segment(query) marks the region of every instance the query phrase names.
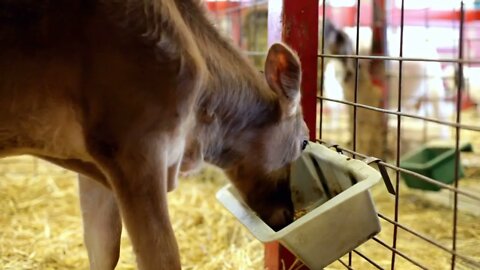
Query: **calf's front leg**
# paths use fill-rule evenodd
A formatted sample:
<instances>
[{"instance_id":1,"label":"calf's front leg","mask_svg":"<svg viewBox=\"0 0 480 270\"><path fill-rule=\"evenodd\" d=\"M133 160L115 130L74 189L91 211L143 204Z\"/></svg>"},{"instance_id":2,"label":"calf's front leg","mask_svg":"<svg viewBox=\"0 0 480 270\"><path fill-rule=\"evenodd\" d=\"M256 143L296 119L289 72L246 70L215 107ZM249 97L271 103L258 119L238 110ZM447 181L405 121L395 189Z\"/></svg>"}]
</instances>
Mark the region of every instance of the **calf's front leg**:
<instances>
[{"instance_id":1,"label":"calf's front leg","mask_svg":"<svg viewBox=\"0 0 480 270\"><path fill-rule=\"evenodd\" d=\"M167 205L168 160L168 152L157 141L148 143L148 139L144 138L141 143L122 143L122 148L113 156L103 154L94 150L103 148L92 146L92 154L102 168L109 176L110 185L114 193L125 225L129 234L137 259L138 267L143 270L160 269L176 270L181 268L178 249L172 226L170 222ZM177 171L171 168L170 171Z\"/></svg>"},{"instance_id":2,"label":"calf's front leg","mask_svg":"<svg viewBox=\"0 0 480 270\"><path fill-rule=\"evenodd\" d=\"M88 253L91 270L111 270L115 268L119 258L121 233L122 227L120 215L113 192L98 182L82 175L79 175L79 184L80 202L82 213L84 229L84 240Z\"/></svg>"}]
</instances>

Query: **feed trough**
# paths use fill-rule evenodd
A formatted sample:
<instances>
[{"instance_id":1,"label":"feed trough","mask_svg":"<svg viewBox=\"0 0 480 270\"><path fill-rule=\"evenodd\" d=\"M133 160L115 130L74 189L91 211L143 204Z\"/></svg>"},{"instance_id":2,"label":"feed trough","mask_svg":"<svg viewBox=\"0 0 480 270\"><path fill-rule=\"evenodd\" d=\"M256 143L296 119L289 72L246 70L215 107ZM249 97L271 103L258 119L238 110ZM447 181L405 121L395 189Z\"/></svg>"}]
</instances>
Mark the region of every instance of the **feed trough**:
<instances>
[{"instance_id":1,"label":"feed trough","mask_svg":"<svg viewBox=\"0 0 480 270\"><path fill-rule=\"evenodd\" d=\"M236 189L231 185L224 186L217 194L217 198L259 241L266 242L278 241L287 248L311 269L322 269L334 261L369 239L380 231L380 223L369 190L374 185L381 179L380 173L362 161L349 158L318 143L311 142L304 151L301 156L293 165L291 171L291 178L292 198L294 203L295 211L301 211L307 213L279 231L274 231L265 223L244 203Z\"/></svg>"}]
</instances>

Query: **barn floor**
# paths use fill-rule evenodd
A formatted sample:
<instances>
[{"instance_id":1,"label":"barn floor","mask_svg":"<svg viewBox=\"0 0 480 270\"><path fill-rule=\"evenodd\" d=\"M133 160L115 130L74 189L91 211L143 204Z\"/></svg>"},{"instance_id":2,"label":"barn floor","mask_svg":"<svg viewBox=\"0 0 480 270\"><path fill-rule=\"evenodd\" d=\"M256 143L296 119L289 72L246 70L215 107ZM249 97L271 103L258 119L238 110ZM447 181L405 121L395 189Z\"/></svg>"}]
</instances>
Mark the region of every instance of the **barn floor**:
<instances>
[{"instance_id":1,"label":"barn floor","mask_svg":"<svg viewBox=\"0 0 480 270\"><path fill-rule=\"evenodd\" d=\"M10 270L27 269L88 269L87 255L82 240L82 225L78 200L76 176L72 173L40 160L25 156L4 159L0 161L0 251L0 269ZM179 244L184 269L261 269L263 257L262 245L246 232L223 208L215 199L214 194L225 182L216 170L207 169L195 179L182 179L177 189L168 195L173 223ZM117 269L136 269L128 237L123 233L121 257Z\"/></svg>"},{"instance_id":2,"label":"barn floor","mask_svg":"<svg viewBox=\"0 0 480 270\"><path fill-rule=\"evenodd\" d=\"M82 226L80 216L75 174L28 156L0 159L0 269L88 269L87 255L82 240ZM224 176L212 168L207 168L195 177L182 178L179 187L169 195L169 201L173 223L179 244L184 269L246 269L263 269L263 245L256 240L215 200L214 193L227 182ZM452 241L452 221L451 198L443 201L431 198L432 194L409 189L401 181L400 196L400 223L445 245L450 246ZM399 250L430 269L450 269L450 257L447 253L400 229L397 245ZM460 211L458 217L458 252L480 263L480 216L468 211ZM466 160L471 163L466 172L466 179L460 180L460 186L480 195L480 170L475 159L479 157L479 151ZM373 240L357 249L383 267L390 267L391 253ZM378 184L372 191L378 211L393 219L394 197L386 192L383 184ZM120 261L117 269L135 269L134 259L127 236L124 233ZM393 226L382 221L382 231L377 237L389 245L392 241ZM353 255L353 269L372 269L372 267L358 256ZM396 264L398 269L419 269L407 261L397 256ZM457 269L476 269L458 258ZM326 269L346 269L337 262ZM460 195L460 206L465 201Z\"/></svg>"},{"instance_id":3,"label":"barn floor","mask_svg":"<svg viewBox=\"0 0 480 270\"><path fill-rule=\"evenodd\" d=\"M82 229L78 204L77 187L74 174L39 160L28 157L16 157L2 160L0 164L0 215L0 269L88 269L87 258L82 241ZM172 217L181 252L184 269L262 269L263 255L262 245L257 241L217 203L213 195L225 182L220 174L212 170L207 170L196 179L182 179L179 188L169 195ZM446 245L451 244L451 229L452 211L447 207L424 198L421 192L410 190L401 184L400 222ZM449 258L448 254L409 234L400 230L398 246L401 251L433 269L448 269ZM480 242L480 217L471 214L459 212L458 243L459 253L470 256L480 263L480 253L478 249ZM379 211L389 217L393 216L393 197L386 192L382 184L378 184L372 192ZM358 249L385 267L390 264L390 253L375 242L371 241ZM124 235L121 258L117 269L135 269L134 260L127 237ZM392 226L382 221L382 231L378 237L387 243L391 243ZM372 269L365 262L354 256L353 264L356 269ZM414 266L402 259L397 259L398 269L416 269ZM478 186L480 175L476 174L472 178L461 182ZM475 269L459 260L457 269ZM327 269L345 269L336 263Z\"/></svg>"}]
</instances>

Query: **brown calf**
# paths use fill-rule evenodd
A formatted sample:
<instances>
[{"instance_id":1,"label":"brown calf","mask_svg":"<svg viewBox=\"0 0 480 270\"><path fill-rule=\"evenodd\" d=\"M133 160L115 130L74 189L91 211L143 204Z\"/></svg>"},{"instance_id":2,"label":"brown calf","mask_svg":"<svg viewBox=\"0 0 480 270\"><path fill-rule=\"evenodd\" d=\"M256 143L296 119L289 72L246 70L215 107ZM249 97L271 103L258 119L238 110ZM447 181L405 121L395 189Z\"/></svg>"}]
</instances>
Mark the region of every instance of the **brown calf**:
<instances>
[{"instance_id":1,"label":"brown calf","mask_svg":"<svg viewBox=\"0 0 480 270\"><path fill-rule=\"evenodd\" d=\"M292 206L288 177L288 164L298 157L307 134L300 107L300 64L296 56L282 44L275 44L270 48L265 66L265 78L249 62L218 33L207 18L201 4L194 0L35 0L0 0L0 157L22 154L33 155L80 173L80 191L85 230L85 238L92 269L113 269L117 262L122 218L130 235L140 269L180 269L177 245L169 219L166 193L175 187L179 168L190 169L205 160L224 169L250 206L276 230L292 221Z\"/></svg>"}]
</instances>

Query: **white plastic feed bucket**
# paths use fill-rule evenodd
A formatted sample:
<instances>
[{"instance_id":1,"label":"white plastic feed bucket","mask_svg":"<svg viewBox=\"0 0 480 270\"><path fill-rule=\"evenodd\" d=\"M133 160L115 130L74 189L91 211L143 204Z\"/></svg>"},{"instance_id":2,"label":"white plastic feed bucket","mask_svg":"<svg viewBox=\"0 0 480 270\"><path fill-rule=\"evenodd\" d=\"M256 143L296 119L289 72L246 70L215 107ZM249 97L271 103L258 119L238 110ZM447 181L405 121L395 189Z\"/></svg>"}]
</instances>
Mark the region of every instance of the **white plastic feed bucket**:
<instances>
[{"instance_id":1,"label":"white plastic feed bucket","mask_svg":"<svg viewBox=\"0 0 480 270\"><path fill-rule=\"evenodd\" d=\"M310 211L284 228L276 232L260 219L242 200L239 194L233 186L227 185L217 192L217 199L259 240L263 242L278 241L287 248L312 270L322 269L380 232L380 222L368 189L381 180L381 174L362 161L349 158L318 143L310 143L300 157L293 165L291 171L292 198L294 202L295 210L305 210Z\"/></svg>"}]
</instances>

